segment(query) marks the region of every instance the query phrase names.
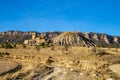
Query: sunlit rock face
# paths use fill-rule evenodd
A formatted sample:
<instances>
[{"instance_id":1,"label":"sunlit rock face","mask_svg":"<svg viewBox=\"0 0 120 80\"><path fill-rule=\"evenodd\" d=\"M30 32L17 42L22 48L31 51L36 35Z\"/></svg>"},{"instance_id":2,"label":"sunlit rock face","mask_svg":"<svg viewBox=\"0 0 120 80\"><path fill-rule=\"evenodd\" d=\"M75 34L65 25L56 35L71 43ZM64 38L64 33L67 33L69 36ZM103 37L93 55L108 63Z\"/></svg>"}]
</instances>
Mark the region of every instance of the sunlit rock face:
<instances>
[{"instance_id":1,"label":"sunlit rock face","mask_svg":"<svg viewBox=\"0 0 120 80\"><path fill-rule=\"evenodd\" d=\"M118 43L119 45L120 41L120 38L116 36L114 37L113 38L114 42Z\"/></svg>"},{"instance_id":2,"label":"sunlit rock face","mask_svg":"<svg viewBox=\"0 0 120 80\"><path fill-rule=\"evenodd\" d=\"M0 32L0 41L1 43L7 41L14 43L22 43L26 40L28 40L32 38L32 34L35 33L36 33L37 36L44 35L47 40L48 38L48 40L56 37L62 34L63 33L65 32L56 32L58 31L50 32L45 32L41 33L33 31L24 32L20 31L6 31L4 32ZM86 32L78 32L79 34L80 35L88 39L89 40L91 40L97 44L95 45L100 44L111 45L112 47L113 44L118 45L120 45L120 37L118 36L113 36L106 34L98 33L88 32L90 33Z\"/></svg>"},{"instance_id":3,"label":"sunlit rock face","mask_svg":"<svg viewBox=\"0 0 120 80\"><path fill-rule=\"evenodd\" d=\"M80 34L76 32L65 32L61 34L53 39L53 44L58 45L67 45L76 46L80 46L93 47L95 46L94 42L86 38Z\"/></svg>"}]
</instances>

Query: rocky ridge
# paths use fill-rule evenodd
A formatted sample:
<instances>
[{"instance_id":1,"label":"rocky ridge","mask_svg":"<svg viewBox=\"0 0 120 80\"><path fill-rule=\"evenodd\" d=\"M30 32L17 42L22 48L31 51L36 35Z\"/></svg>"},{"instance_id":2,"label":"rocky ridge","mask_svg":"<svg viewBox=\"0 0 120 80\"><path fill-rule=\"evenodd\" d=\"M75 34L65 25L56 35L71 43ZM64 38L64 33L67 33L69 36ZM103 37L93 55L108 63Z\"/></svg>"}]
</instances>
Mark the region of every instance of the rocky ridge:
<instances>
[{"instance_id":1,"label":"rocky ridge","mask_svg":"<svg viewBox=\"0 0 120 80\"><path fill-rule=\"evenodd\" d=\"M25 41L23 40L30 39L31 39L31 36L33 32L37 33L38 37L40 34L44 34L45 35L47 39L53 38L57 36L63 32L56 32L58 31L52 32L47 32L41 33L33 31L26 32L18 31L6 31L4 32L0 32L0 42L2 42L9 41L15 43L13 42L18 43L22 43ZM119 46L120 48L120 37L118 36L112 36L107 34L97 33L90 32L90 33L79 32L79 33L88 39L94 41L97 45L101 46L100 45L104 46L108 45L112 45L114 47Z\"/></svg>"},{"instance_id":2,"label":"rocky ridge","mask_svg":"<svg viewBox=\"0 0 120 80\"><path fill-rule=\"evenodd\" d=\"M88 47L93 46L91 47L95 46L94 47L96 46L93 41L91 41L78 33L79 32L65 32L63 33L58 36L54 38L53 39L53 44L60 45L66 45L79 46L84 46Z\"/></svg>"}]
</instances>

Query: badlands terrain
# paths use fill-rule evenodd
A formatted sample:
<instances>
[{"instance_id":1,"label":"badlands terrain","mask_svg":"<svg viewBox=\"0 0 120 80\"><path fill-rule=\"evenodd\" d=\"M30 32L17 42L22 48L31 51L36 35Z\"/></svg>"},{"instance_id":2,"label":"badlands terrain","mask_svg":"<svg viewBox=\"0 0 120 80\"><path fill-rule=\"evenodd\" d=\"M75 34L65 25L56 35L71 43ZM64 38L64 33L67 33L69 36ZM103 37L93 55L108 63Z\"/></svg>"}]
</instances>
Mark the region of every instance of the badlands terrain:
<instances>
[{"instance_id":1,"label":"badlands terrain","mask_svg":"<svg viewBox=\"0 0 120 80\"><path fill-rule=\"evenodd\" d=\"M54 38L52 38L53 42L52 40L53 45L49 46L47 42L41 45L32 45L16 44L16 45L10 42L6 42L0 46L0 80L120 80L120 49L119 47L113 48L109 46L110 47L97 46L94 41L91 40L78 33L69 32L67 33L65 32ZM20 39L16 38L17 42ZM6 34L1 34L4 35ZM120 40L115 40L118 41Z\"/></svg>"},{"instance_id":2,"label":"badlands terrain","mask_svg":"<svg viewBox=\"0 0 120 80\"><path fill-rule=\"evenodd\" d=\"M32 46L33 47L29 46L28 47L24 49L25 48L8 49L1 48L0 51L0 80L120 80L120 53L120 49L110 48L99 48L93 49L95 48L77 47L69 47L68 51L66 52L63 47L49 48L42 48L39 50L36 49L36 47Z\"/></svg>"}]
</instances>

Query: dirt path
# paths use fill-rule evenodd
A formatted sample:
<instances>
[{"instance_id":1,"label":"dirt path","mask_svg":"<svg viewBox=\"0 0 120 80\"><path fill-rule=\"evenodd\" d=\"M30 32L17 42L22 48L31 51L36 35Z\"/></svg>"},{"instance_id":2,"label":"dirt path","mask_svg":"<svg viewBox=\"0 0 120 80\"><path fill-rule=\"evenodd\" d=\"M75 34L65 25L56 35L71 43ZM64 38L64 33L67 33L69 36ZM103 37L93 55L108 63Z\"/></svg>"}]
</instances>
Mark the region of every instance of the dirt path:
<instances>
[{"instance_id":1,"label":"dirt path","mask_svg":"<svg viewBox=\"0 0 120 80\"><path fill-rule=\"evenodd\" d=\"M65 74L66 70L65 72L66 69L55 67L54 68L54 72L49 75L48 75L44 78L41 80L48 80L59 76L60 74L60 77L56 79L63 80L65 79L66 72Z\"/></svg>"},{"instance_id":2,"label":"dirt path","mask_svg":"<svg viewBox=\"0 0 120 80\"><path fill-rule=\"evenodd\" d=\"M119 75L120 75L120 64L117 64L113 65L109 66L109 67L111 70Z\"/></svg>"},{"instance_id":3,"label":"dirt path","mask_svg":"<svg viewBox=\"0 0 120 80\"><path fill-rule=\"evenodd\" d=\"M40 80L92 80L91 77L85 75L81 75L81 72L77 71L71 71L70 69L66 68L58 67L54 67L54 72L52 72L52 73L47 75Z\"/></svg>"}]
</instances>

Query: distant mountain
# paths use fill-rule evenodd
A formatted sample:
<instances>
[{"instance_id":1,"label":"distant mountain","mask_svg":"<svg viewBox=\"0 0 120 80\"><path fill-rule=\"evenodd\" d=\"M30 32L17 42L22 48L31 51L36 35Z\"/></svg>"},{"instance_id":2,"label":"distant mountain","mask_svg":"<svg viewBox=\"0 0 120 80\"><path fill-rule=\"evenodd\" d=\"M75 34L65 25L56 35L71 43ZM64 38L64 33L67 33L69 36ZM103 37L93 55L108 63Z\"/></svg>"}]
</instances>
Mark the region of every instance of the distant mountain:
<instances>
[{"instance_id":1,"label":"distant mountain","mask_svg":"<svg viewBox=\"0 0 120 80\"><path fill-rule=\"evenodd\" d=\"M41 33L33 31L24 32L20 31L11 31L13 30L9 31L0 32L0 43L8 41L12 43L23 43L24 41L25 40L33 38L32 37L32 33L37 33L37 37L38 36L42 34L46 35L46 38L51 38L55 37L61 33L59 32L47 32Z\"/></svg>"},{"instance_id":2,"label":"distant mountain","mask_svg":"<svg viewBox=\"0 0 120 80\"><path fill-rule=\"evenodd\" d=\"M20 31L6 31L4 32L0 32L0 43L7 41L14 43L22 43L25 41L23 40L30 39L31 39L32 32L33 34L34 32L37 33L37 37L38 36L42 34L44 34L45 35L47 39L53 38L57 36L63 32L56 32L58 31L52 32L47 32L41 33L33 31L24 32ZM120 47L120 37L118 36L112 36L107 34L95 33L91 32L89 33L79 32L79 33L88 39L93 41L97 44L95 45L102 46L109 46L116 47Z\"/></svg>"},{"instance_id":3,"label":"distant mountain","mask_svg":"<svg viewBox=\"0 0 120 80\"><path fill-rule=\"evenodd\" d=\"M95 33L92 32L88 33L83 33L84 36L89 39L94 41L98 46L107 46L120 47L120 36L112 36L107 34Z\"/></svg>"},{"instance_id":4,"label":"distant mountain","mask_svg":"<svg viewBox=\"0 0 120 80\"><path fill-rule=\"evenodd\" d=\"M6 41L18 43L24 43L22 42L26 39L31 39L31 34L34 32L28 32L14 31L8 31L4 32L0 32L0 42L6 42Z\"/></svg>"}]
</instances>

